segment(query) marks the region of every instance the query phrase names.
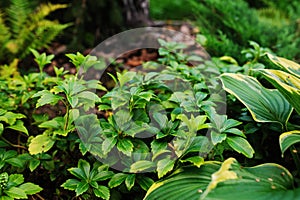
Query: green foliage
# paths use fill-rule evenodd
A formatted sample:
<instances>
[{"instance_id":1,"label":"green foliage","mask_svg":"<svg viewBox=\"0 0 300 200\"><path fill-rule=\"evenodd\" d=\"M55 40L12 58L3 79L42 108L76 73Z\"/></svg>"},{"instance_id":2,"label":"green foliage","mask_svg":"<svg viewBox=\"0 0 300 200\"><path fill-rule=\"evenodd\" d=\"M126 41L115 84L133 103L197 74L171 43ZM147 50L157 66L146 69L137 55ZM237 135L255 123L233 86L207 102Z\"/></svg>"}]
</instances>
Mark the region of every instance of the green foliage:
<instances>
[{"instance_id":1,"label":"green foliage","mask_svg":"<svg viewBox=\"0 0 300 200\"><path fill-rule=\"evenodd\" d=\"M200 28L202 36L203 34L207 39L205 45L206 49L214 56L235 55L239 62L244 62L245 58L237 56L247 45L248 41L254 41L262 45L268 47L280 55L290 59L299 59L298 47L300 41L298 36L299 32L297 28L297 19L299 19L299 10L295 10L297 7L295 2L291 3L284 2L285 6L281 6L279 7L277 3L272 3L268 2L266 6L259 9L250 8L245 0L229 1L207 0L209 1L190 1L193 12L197 19L196 23Z\"/></svg>"},{"instance_id":2,"label":"green foliage","mask_svg":"<svg viewBox=\"0 0 300 200\"><path fill-rule=\"evenodd\" d=\"M174 1L168 0L163 1L155 0L150 0L150 6L149 10L151 18L157 20L180 20L188 18L192 18L194 17L193 13L191 13L192 8L191 4L190 4L183 0ZM173 11L177 10L176 11L176 12Z\"/></svg>"},{"instance_id":3,"label":"green foliage","mask_svg":"<svg viewBox=\"0 0 300 200\"><path fill-rule=\"evenodd\" d=\"M112 177L114 173L110 171L108 171L108 167L104 165L95 164L92 169L90 165L87 161L79 159L78 163L78 167L76 168L72 168L68 169L69 172L77 178L78 179L69 179L64 183L62 185L65 189L72 190L76 191L76 196L78 196L88 191L92 192L95 196L104 199L110 199L110 192L109 188L103 185L99 185L99 181L104 181L111 178Z\"/></svg>"},{"instance_id":4,"label":"green foliage","mask_svg":"<svg viewBox=\"0 0 300 200\"><path fill-rule=\"evenodd\" d=\"M281 94L278 90L267 89L262 86L256 79L252 77L239 74L228 74L224 73L226 74L222 74L221 79L225 90L234 95L245 105L246 105L255 120L259 122L277 122L284 126L285 126L292 112L292 108L288 102ZM251 93L248 92L251 91Z\"/></svg>"},{"instance_id":5,"label":"green foliage","mask_svg":"<svg viewBox=\"0 0 300 200\"><path fill-rule=\"evenodd\" d=\"M275 66L267 62L261 63L263 54L270 51L254 42L250 42L251 47L243 52L249 62L240 67L234 57L226 56L206 60L196 55L188 55L184 52L186 45L160 40L159 61L144 63L141 70L121 71L110 75L115 83L114 89L107 89L97 80L91 80L88 73L103 67L105 63L92 56L85 56L79 53L66 55L76 67L76 74L71 74L62 68L54 67L55 75L51 77L42 70L52 60L53 56L31 50L40 69L39 73L19 74L16 61L2 67L0 81L1 92L0 103L0 171L5 181L12 177L26 174L13 190L3 186L1 194L15 198L23 198L40 192L41 188L32 183L37 183L57 198L104 199L121 199L129 196L138 199L175 199L179 195L186 199L227 199L236 198L247 199L255 197L266 198L290 197L299 195L299 190L293 185L297 180L298 161L297 155L299 136L298 90L299 66L293 62L269 55L270 60L282 70L266 69ZM295 168L289 161L288 166L295 178L281 165L269 163L251 167L267 160L285 165L281 160L281 154L288 162L292 156L295 163ZM55 191L46 186L50 183L54 185ZM273 86L278 89L267 89ZM24 184L25 179L30 182Z\"/></svg>"},{"instance_id":6,"label":"green foliage","mask_svg":"<svg viewBox=\"0 0 300 200\"><path fill-rule=\"evenodd\" d=\"M40 49L45 47L63 30L70 25L62 25L55 21L51 21L46 18L50 13L58 9L66 8L66 5L60 4L42 4L37 8L35 10L28 0L11 0L8 8L4 10L0 10L0 47L1 45L0 52L1 56L0 61L2 63L10 63L15 57L21 59L30 54L30 49Z\"/></svg>"},{"instance_id":7,"label":"green foliage","mask_svg":"<svg viewBox=\"0 0 300 200\"><path fill-rule=\"evenodd\" d=\"M300 194L298 189L293 191L293 178L287 169L275 164L264 164L253 167L241 167L239 163L233 158L229 158L222 163L216 162L205 162L200 168L190 167L181 168L174 172L168 179L160 181L152 185L145 198L146 200L157 199L177 199L179 194L185 199L234 199L238 198L244 200L256 198L263 199L285 199L298 198Z\"/></svg>"},{"instance_id":8,"label":"green foliage","mask_svg":"<svg viewBox=\"0 0 300 200\"><path fill-rule=\"evenodd\" d=\"M41 191L43 189L37 185L30 182L28 182L24 183L24 178L22 174L9 174L5 172L4 172L0 174L0 195L1 199L13 200L14 199L27 199L28 195L32 195L37 193Z\"/></svg>"}]
</instances>

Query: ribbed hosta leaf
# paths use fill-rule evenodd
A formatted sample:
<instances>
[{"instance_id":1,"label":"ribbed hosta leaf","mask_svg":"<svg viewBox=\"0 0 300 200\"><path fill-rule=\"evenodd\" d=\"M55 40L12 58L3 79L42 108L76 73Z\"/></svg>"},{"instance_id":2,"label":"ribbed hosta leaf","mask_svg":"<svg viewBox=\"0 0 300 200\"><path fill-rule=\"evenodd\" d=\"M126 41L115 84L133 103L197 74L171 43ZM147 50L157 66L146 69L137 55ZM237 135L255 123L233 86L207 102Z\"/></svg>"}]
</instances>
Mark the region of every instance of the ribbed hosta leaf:
<instances>
[{"instance_id":1,"label":"ribbed hosta leaf","mask_svg":"<svg viewBox=\"0 0 300 200\"><path fill-rule=\"evenodd\" d=\"M251 200L256 199L263 200L300 199L300 188L293 189L293 179L291 174L286 169L279 165L268 163L249 168L240 166L240 164L233 158L229 158L222 163L208 161L199 168L193 167L187 167L179 169L166 179L153 184L148 191L144 200L175 200L179 199L184 200L197 200L201 199L210 200L230 200L234 199L245 200Z\"/></svg>"},{"instance_id":2,"label":"ribbed hosta leaf","mask_svg":"<svg viewBox=\"0 0 300 200\"><path fill-rule=\"evenodd\" d=\"M295 109L300 115L300 79L293 75L285 72L284 71L276 70L265 69L263 70L259 70L268 81L276 88L280 91L280 92Z\"/></svg>"},{"instance_id":3,"label":"ribbed hosta leaf","mask_svg":"<svg viewBox=\"0 0 300 200\"><path fill-rule=\"evenodd\" d=\"M296 143L299 143L300 141L300 130L296 130L287 132L281 134L279 140L280 144L280 148L283 155L285 151L292 145Z\"/></svg>"},{"instance_id":4,"label":"ribbed hosta leaf","mask_svg":"<svg viewBox=\"0 0 300 200\"><path fill-rule=\"evenodd\" d=\"M267 89L262 86L255 78L248 76L240 74L234 74L226 73L221 76L221 80L223 84L224 89L235 96L247 107L255 121L260 122L277 122L285 125L289 118L292 111L292 107L289 103L279 91L275 89Z\"/></svg>"},{"instance_id":5,"label":"ribbed hosta leaf","mask_svg":"<svg viewBox=\"0 0 300 200\"><path fill-rule=\"evenodd\" d=\"M280 57L275 56L270 54L267 54L269 59L274 63L295 76L298 76L296 77L300 78L300 65L290 60Z\"/></svg>"}]
</instances>

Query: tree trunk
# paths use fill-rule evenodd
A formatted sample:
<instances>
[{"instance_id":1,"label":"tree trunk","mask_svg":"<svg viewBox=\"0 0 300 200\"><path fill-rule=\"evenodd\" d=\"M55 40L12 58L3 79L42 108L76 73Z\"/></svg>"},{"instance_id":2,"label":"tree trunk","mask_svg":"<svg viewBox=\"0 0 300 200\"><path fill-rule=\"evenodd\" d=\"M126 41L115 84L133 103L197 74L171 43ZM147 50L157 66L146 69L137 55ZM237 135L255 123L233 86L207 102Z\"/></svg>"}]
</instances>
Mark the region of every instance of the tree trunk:
<instances>
[{"instance_id":1,"label":"tree trunk","mask_svg":"<svg viewBox=\"0 0 300 200\"><path fill-rule=\"evenodd\" d=\"M151 21L149 15L149 0L122 0L123 15L125 19L126 26L129 27L137 27L146 26L151 24Z\"/></svg>"}]
</instances>

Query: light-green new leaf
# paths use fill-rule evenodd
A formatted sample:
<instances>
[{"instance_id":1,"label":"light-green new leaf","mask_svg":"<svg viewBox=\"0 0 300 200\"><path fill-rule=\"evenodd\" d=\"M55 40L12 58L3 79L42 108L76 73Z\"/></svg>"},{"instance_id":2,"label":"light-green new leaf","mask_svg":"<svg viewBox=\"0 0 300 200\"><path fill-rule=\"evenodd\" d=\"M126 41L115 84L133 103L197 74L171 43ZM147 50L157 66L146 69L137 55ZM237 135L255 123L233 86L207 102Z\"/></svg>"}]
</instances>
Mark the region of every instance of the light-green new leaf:
<instances>
[{"instance_id":1,"label":"light-green new leaf","mask_svg":"<svg viewBox=\"0 0 300 200\"><path fill-rule=\"evenodd\" d=\"M54 94L47 90L44 90L40 91L33 95L32 98L39 97L40 97L37 102L36 107L37 108L47 104L53 105L57 104L58 101L63 99L63 97L58 95Z\"/></svg>"},{"instance_id":2,"label":"light-green new leaf","mask_svg":"<svg viewBox=\"0 0 300 200\"><path fill-rule=\"evenodd\" d=\"M32 155L44 152L46 152L54 145L55 141L49 136L45 134L41 134L43 135L39 135L32 139L29 145L29 149L28 149L30 154Z\"/></svg>"}]
</instances>

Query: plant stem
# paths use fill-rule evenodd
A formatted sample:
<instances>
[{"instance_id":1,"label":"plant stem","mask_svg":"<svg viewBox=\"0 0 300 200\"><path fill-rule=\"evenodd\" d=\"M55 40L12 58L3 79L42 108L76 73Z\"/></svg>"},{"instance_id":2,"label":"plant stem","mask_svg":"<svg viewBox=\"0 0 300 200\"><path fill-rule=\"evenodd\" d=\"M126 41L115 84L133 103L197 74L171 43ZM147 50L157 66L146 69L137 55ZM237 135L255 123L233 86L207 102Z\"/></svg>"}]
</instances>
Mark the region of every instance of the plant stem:
<instances>
[{"instance_id":1,"label":"plant stem","mask_svg":"<svg viewBox=\"0 0 300 200\"><path fill-rule=\"evenodd\" d=\"M289 148L294 161L297 169L298 175L300 178L300 161L297 150L293 144L290 148Z\"/></svg>"},{"instance_id":2,"label":"plant stem","mask_svg":"<svg viewBox=\"0 0 300 200\"><path fill-rule=\"evenodd\" d=\"M23 146L14 144L9 141L3 137L1 136L0 138L7 143L13 147L20 148L27 150L27 148Z\"/></svg>"}]
</instances>

